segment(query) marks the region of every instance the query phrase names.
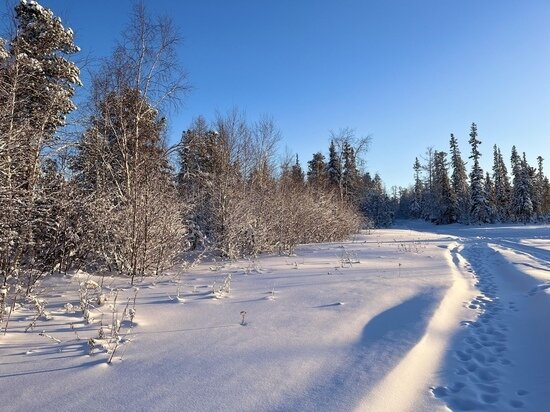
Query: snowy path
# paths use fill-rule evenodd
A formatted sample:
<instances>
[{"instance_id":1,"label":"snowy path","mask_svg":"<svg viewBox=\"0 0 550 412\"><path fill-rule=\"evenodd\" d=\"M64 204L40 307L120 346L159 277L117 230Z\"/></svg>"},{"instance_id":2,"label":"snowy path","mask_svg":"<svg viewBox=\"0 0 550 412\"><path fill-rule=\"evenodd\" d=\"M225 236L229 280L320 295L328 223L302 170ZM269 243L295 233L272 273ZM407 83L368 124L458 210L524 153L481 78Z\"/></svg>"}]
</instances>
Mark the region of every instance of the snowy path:
<instances>
[{"instance_id":1,"label":"snowy path","mask_svg":"<svg viewBox=\"0 0 550 412\"><path fill-rule=\"evenodd\" d=\"M537 227L419 227L383 230L357 237L353 242L302 246L293 257L267 256L255 261L205 264L189 273L140 286L135 327L123 359L107 367L104 354L87 356L86 340L95 328L83 325L77 313L66 315L63 304L75 301L78 283L66 277L56 281L74 284L74 293L58 293L51 287L48 298L52 321L41 320L33 333L24 333L30 313L22 313L14 319L8 335L0 337L0 409L9 411L60 410L98 410L315 411L439 411L450 410L509 411L546 411L550 402L550 229ZM210 290L228 275L232 274L231 293L215 300ZM56 343L37 334L42 330L62 342ZM242 311L246 311L246 326L239 325ZM183 303L173 298L180 288ZM75 339L75 329L83 339Z\"/></svg>"},{"instance_id":2,"label":"snowy path","mask_svg":"<svg viewBox=\"0 0 550 412\"><path fill-rule=\"evenodd\" d=\"M517 410L541 411L550 409L550 326L548 319L550 312L550 295L545 293L550 286L550 241L547 228L530 227L500 228L496 227L491 230L471 228L456 231L440 229L440 233L452 233L460 237L461 247L459 253L463 260L462 267L474 276L479 293L467 306L480 313L474 320L462 322L467 327L453 339L452 346L440 369L440 376L444 384L433 388L434 395L442 400L451 410L481 410L494 411Z\"/></svg>"}]
</instances>

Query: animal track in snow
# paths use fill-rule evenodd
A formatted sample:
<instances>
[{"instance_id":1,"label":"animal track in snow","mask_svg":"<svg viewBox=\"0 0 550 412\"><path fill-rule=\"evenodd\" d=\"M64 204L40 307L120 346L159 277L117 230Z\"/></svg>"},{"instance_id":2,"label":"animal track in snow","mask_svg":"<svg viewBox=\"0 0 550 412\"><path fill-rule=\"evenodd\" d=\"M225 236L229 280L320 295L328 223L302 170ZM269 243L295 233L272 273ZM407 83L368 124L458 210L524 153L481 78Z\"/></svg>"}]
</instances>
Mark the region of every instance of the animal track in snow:
<instances>
[{"instance_id":1,"label":"animal track in snow","mask_svg":"<svg viewBox=\"0 0 550 412\"><path fill-rule=\"evenodd\" d=\"M508 328L504 319L512 313L519 310L514 301L501 301L490 262L483 258L483 245L473 245L467 251L473 262L481 262L479 267L474 268L468 265L465 269L471 273L476 280L476 286L480 292L477 296L464 304L465 307L477 311L477 317L473 320L467 320L460 322L466 329L465 335L452 353L456 366L454 370L460 381L447 386L438 386L431 389L433 396L443 401L451 410L484 410L488 408L509 409L518 409L524 407L524 402L518 399L506 399L505 394L501 388L508 368L513 364L507 355L508 349ZM525 397L529 393L522 389L515 391L516 396ZM550 290L550 283L546 286Z\"/></svg>"}]
</instances>

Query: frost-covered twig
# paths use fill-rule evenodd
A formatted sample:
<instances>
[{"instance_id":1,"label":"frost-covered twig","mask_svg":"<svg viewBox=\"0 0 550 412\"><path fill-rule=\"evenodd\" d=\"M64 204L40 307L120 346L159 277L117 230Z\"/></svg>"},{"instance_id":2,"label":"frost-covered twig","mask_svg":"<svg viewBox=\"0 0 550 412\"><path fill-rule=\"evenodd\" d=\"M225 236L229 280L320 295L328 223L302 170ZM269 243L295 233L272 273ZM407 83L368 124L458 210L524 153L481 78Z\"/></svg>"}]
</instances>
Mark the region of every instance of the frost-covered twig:
<instances>
[{"instance_id":1,"label":"frost-covered twig","mask_svg":"<svg viewBox=\"0 0 550 412\"><path fill-rule=\"evenodd\" d=\"M39 333L39 336L43 336L57 343L61 343L61 340L58 339L48 334L43 330L43 331Z\"/></svg>"}]
</instances>

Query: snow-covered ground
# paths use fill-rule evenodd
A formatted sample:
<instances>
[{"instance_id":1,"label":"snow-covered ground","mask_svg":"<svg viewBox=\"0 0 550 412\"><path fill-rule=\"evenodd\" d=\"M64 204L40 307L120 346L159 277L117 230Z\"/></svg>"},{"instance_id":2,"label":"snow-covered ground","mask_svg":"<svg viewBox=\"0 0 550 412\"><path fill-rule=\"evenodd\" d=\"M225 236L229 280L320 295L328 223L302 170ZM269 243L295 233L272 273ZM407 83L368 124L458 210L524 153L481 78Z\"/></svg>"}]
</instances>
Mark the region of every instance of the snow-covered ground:
<instances>
[{"instance_id":1,"label":"snow-covered ground","mask_svg":"<svg viewBox=\"0 0 550 412\"><path fill-rule=\"evenodd\" d=\"M12 319L6 336L0 336L0 409L8 411L57 410L145 410L334 411L363 410L367 411L508 410L541 411L550 409L550 228L537 226L437 227L404 221L399 228L375 231L344 243L301 246L293 257L268 256L250 261L205 263L194 269L138 285L135 319L123 321L120 331L123 341L109 366L106 362L108 355L97 347L89 356L88 338L97 337L100 323L111 324L113 299L117 292L117 311L132 307L135 291L120 279L103 279L105 290L112 290L108 302L92 311L93 325L84 325L81 313L64 305L79 306L78 289L85 277L59 277L44 283L49 321L41 317L32 331L24 332L34 316L32 311L19 311Z\"/></svg>"}]
</instances>

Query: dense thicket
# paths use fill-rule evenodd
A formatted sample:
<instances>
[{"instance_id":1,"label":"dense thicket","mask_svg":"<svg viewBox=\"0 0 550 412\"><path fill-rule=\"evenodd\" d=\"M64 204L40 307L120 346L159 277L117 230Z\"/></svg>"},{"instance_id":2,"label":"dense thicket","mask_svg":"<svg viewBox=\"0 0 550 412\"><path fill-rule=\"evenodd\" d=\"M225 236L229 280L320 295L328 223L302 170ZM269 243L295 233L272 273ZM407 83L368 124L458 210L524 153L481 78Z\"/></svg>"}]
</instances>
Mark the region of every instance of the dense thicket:
<instances>
[{"instance_id":1,"label":"dense thicket","mask_svg":"<svg viewBox=\"0 0 550 412\"><path fill-rule=\"evenodd\" d=\"M234 111L225 116L220 116L209 126L203 117L197 118L190 129L183 133L178 149L179 159L179 173L177 179L180 196L190 202L190 208L186 215L186 221L190 229L190 244L192 248L210 246L229 257L253 255L266 251L291 252L298 243L303 243L341 240L361 227L361 218L350 203L341 199L338 192L329 190L326 186L324 165L313 166L309 173L310 183L306 183L299 162L285 161L278 171L274 161L279 133L272 119L264 118L251 124L238 112Z\"/></svg>"},{"instance_id":2,"label":"dense thicket","mask_svg":"<svg viewBox=\"0 0 550 412\"><path fill-rule=\"evenodd\" d=\"M132 279L161 273L187 250L209 250L231 258L271 251L291 254L298 243L342 240L362 227L364 220L359 210L373 203L379 210L386 200L380 180L366 184L358 164L367 140L355 139L349 128L333 136L328 167L320 153L305 175L297 158L277 164L277 145L280 135L273 120L266 117L251 123L235 110L210 122L198 117L173 148L166 143L166 120L189 86L175 51L179 38L169 19L151 19L141 3L135 6L130 22L112 55L103 61L91 78L87 104L77 111L73 99L76 87L81 85L78 66L68 58L79 50L73 43L73 35L52 12L33 1L21 0L14 11L14 34L6 41L0 39L0 325L17 301L31 295L37 282L47 274L78 268L118 273ZM65 135L66 118L73 111L80 130L78 139ZM387 223L389 217L381 211L374 218Z\"/></svg>"},{"instance_id":3,"label":"dense thicket","mask_svg":"<svg viewBox=\"0 0 550 412\"><path fill-rule=\"evenodd\" d=\"M480 163L481 153L479 149L481 142L478 136L477 126L474 122L471 127L469 143L471 148L471 158L472 164L468 179L465 162L462 160L456 137L451 133L450 147L451 159L451 172L447 168L446 153L428 150L424 167L416 158L413 166L415 182L414 188L402 189L397 213L399 217L410 218L421 218L437 223L452 223L456 222L477 224L482 223L507 222L546 222L550 220L550 183L543 170L543 157L537 157L537 168L530 166L524 153L520 157L515 146L512 147L510 160L511 170L510 176L500 149L495 145L493 149L493 160L492 173L483 172Z\"/></svg>"},{"instance_id":4,"label":"dense thicket","mask_svg":"<svg viewBox=\"0 0 550 412\"><path fill-rule=\"evenodd\" d=\"M46 272L54 269L67 256L66 245L74 240L70 220L71 211L64 209L63 200L71 194L72 189L59 174L56 162L50 159L55 155L56 130L64 125L66 115L75 109L72 99L76 86L80 84L78 67L67 58L79 49L73 44L73 31L65 28L52 12L33 2L21 1L15 9L15 34L6 42L0 41L0 322L4 316L6 303L10 295L14 298L24 290L28 293L37 280Z\"/></svg>"}]
</instances>

